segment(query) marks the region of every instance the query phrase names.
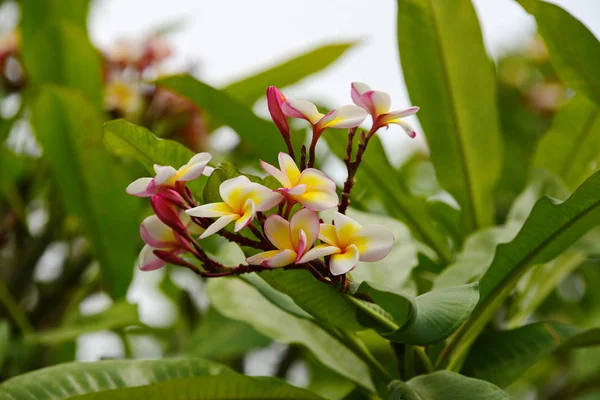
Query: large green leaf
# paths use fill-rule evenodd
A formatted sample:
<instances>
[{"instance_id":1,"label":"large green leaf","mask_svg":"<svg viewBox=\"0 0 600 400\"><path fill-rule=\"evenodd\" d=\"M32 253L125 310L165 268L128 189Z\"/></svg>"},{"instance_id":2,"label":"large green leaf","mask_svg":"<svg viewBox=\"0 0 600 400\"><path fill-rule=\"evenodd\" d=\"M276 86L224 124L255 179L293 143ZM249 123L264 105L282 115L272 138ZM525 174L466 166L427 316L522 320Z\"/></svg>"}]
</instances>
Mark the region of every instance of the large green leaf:
<instances>
[{"instance_id":1,"label":"large green leaf","mask_svg":"<svg viewBox=\"0 0 600 400\"><path fill-rule=\"evenodd\" d=\"M131 123L122 119L106 122L103 126L103 132L104 144L113 154L123 157L131 157L138 161L152 173L154 173L153 164L172 166L178 168L188 162L193 155L193 152L181 144L175 141L162 139L157 137L151 132L145 128Z\"/></svg>"},{"instance_id":2,"label":"large green leaf","mask_svg":"<svg viewBox=\"0 0 600 400\"><path fill-rule=\"evenodd\" d=\"M514 330L482 334L473 345L465 362L462 372L467 375L490 382L502 387L508 386L528 369L540 360L563 346L567 348L581 347L600 343L600 330L596 329L581 333L581 330L570 325L556 322L537 322Z\"/></svg>"},{"instance_id":3,"label":"large green leaf","mask_svg":"<svg viewBox=\"0 0 600 400\"><path fill-rule=\"evenodd\" d=\"M198 359L162 359L164 360L138 361L126 360L85 363L77 362L58 365L27 373L8 380L0 385L0 398L8 400L53 400L66 399L78 395L120 388L140 386L187 377L196 377L204 375L235 374L226 367L209 361Z\"/></svg>"},{"instance_id":4,"label":"large green leaf","mask_svg":"<svg viewBox=\"0 0 600 400\"><path fill-rule=\"evenodd\" d=\"M275 162L278 153L284 149L284 143L274 125L256 116L250 108L224 92L216 89L190 76L183 75L160 78L155 84L173 91L188 99L216 120L230 127L237 132L243 142L251 149L254 154L269 162Z\"/></svg>"},{"instance_id":5,"label":"large green leaf","mask_svg":"<svg viewBox=\"0 0 600 400\"><path fill-rule=\"evenodd\" d=\"M536 167L545 169L559 177L572 189L576 188L588 177L599 168L600 160L600 109L598 105L580 94L575 97L558 112L549 131L540 142L537 149L534 162Z\"/></svg>"},{"instance_id":6,"label":"large green leaf","mask_svg":"<svg viewBox=\"0 0 600 400\"><path fill-rule=\"evenodd\" d=\"M228 375L224 376L207 376L179 379L133 388L118 389L73 397L72 400L101 400L105 399L124 400L180 400L184 399L205 400L246 400L269 399L283 400L287 399L300 400L324 400L323 398L307 390L293 386L278 378L266 377L250 377L242 375Z\"/></svg>"},{"instance_id":7,"label":"large green leaf","mask_svg":"<svg viewBox=\"0 0 600 400\"><path fill-rule=\"evenodd\" d=\"M398 0L398 19L397 23L398 43L402 68L412 102L421 107L419 117L431 151L431 155L440 184L452 194L461 206L464 226L469 230L491 224L493 220L492 190L500 172L501 146L496 100L496 84L493 64L485 52L477 16L470 0L444 1L422 0Z\"/></svg>"},{"instance_id":8,"label":"large green leaf","mask_svg":"<svg viewBox=\"0 0 600 400\"><path fill-rule=\"evenodd\" d=\"M556 204L546 196L537 202L522 229L511 242L498 246L493 262L480 282L481 300L472 316L454 338L443 354L442 358L452 357L451 368L458 368L469 347L506 298L512 291L521 277L533 265L550 261L572 245L578 239L591 229L600 223L600 172L594 174L579 187L571 197L562 203Z\"/></svg>"},{"instance_id":9,"label":"large green leaf","mask_svg":"<svg viewBox=\"0 0 600 400\"><path fill-rule=\"evenodd\" d=\"M433 249L444 263L450 261L450 252L447 239L431 221L431 217L428 213L426 199L411 195L400 178L399 174L390 163L378 137L374 136L370 141L355 179L357 187L364 186L384 204L389 215L405 223L415 238L425 243ZM333 132L325 137L331 149L339 158L344 159L347 143L347 137ZM356 154L357 139L355 141L353 154Z\"/></svg>"},{"instance_id":10,"label":"large green leaf","mask_svg":"<svg viewBox=\"0 0 600 400\"><path fill-rule=\"evenodd\" d=\"M390 389L392 393L389 400L509 400L509 396L499 388L490 383L484 381L466 377L449 371L441 371L430 374L416 377L405 383L400 381L391 382Z\"/></svg>"},{"instance_id":11,"label":"large green leaf","mask_svg":"<svg viewBox=\"0 0 600 400\"><path fill-rule=\"evenodd\" d=\"M349 49L354 45L353 41L348 43L336 43L326 45L316 48L273 67L253 75L230 84L223 89L224 92L235 98L248 107L252 107L257 100L264 96L268 86L275 86L280 88L294 84L308 76L318 72L327 67L343 55Z\"/></svg>"},{"instance_id":12,"label":"large green leaf","mask_svg":"<svg viewBox=\"0 0 600 400\"><path fill-rule=\"evenodd\" d=\"M367 365L339 341L314 323L308 320L296 317L275 306L262 296L256 289L239 279L225 278L210 280L207 291L214 307L221 313L229 318L244 321L263 334L281 342L301 344L311 351L323 364L349 379L368 389L374 389Z\"/></svg>"},{"instance_id":13,"label":"large green leaf","mask_svg":"<svg viewBox=\"0 0 600 400\"><path fill-rule=\"evenodd\" d=\"M10 327L9 323L5 320L0 320L0 370L2 367L5 359L10 345Z\"/></svg>"},{"instance_id":14,"label":"large green leaf","mask_svg":"<svg viewBox=\"0 0 600 400\"><path fill-rule=\"evenodd\" d=\"M124 192L128 183L126 175L107 153L102 142L100 115L83 96L74 91L48 85L43 88L32 105L32 123L36 136L43 147L45 158L50 164L64 201L69 211L77 216L82 227L93 244L93 249L100 262L104 281L111 295L116 298L124 297L132 277L138 245L138 202Z\"/></svg>"},{"instance_id":15,"label":"large green leaf","mask_svg":"<svg viewBox=\"0 0 600 400\"><path fill-rule=\"evenodd\" d=\"M63 326L53 329L39 332L26 337L30 342L45 344L56 344L74 340L82 334L103 330L114 330L140 324L137 305L131 304L124 302L118 302L106 310L97 314L81 316L77 316Z\"/></svg>"},{"instance_id":16,"label":"large green leaf","mask_svg":"<svg viewBox=\"0 0 600 400\"><path fill-rule=\"evenodd\" d=\"M600 44L587 27L566 11L557 5L538 0L517 0L526 10L535 17L539 32L547 46L552 64L559 76L567 86L579 93L583 94L600 106L600 77L597 72L600 68Z\"/></svg>"},{"instance_id":17,"label":"large green leaf","mask_svg":"<svg viewBox=\"0 0 600 400\"><path fill-rule=\"evenodd\" d=\"M90 42L87 36L86 24L88 1L78 0L69 0L65 1L53 0L41 2L34 0L27 0L22 3L22 18L21 22L22 38L22 55L28 75L34 84L52 83L67 86L81 90L92 104L99 109L103 105L102 94L102 80L100 55Z\"/></svg>"}]
</instances>

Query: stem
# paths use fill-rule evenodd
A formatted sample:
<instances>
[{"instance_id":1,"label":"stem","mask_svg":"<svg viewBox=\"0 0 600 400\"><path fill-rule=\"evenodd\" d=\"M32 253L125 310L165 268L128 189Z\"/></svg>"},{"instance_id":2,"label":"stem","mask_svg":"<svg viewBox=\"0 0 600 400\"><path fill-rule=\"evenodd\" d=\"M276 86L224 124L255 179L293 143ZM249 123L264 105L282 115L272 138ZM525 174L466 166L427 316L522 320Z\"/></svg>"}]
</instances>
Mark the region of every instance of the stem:
<instances>
[{"instance_id":1,"label":"stem","mask_svg":"<svg viewBox=\"0 0 600 400\"><path fill-rule=\"evenodd\" d=\"M248 227L254 234L257 238L263 242L267 240L257 227L255 226L252 223L248 225Z\"/></svg>"},{"instance_id":2,"label":"stem","mask_svg":"<svg viewBox=\"0 0 600 400\"><path fill-rule=\"evenodd\" d=\"M291 140L289 133L288 135L282 135L284 138L284 140L288 149L288 152L292 159L295 161L295 154Z\"/></svg>"},{"instance_id":3,"label":"stem","mask_svg":"<svg viewBox=\"0 0 600 400\"><path fill-rule=\"evenodd\" d=\"M382 379L386 382L390 382L393 378L383 366L379 363L360 339L353 334L342 330L338 330L338 335L349 348L360 358Z\"/></svg>"},{"instance_id":4,"label":"stem","mask_svg":"<svg viewBox=\"0 0 600 400\"><path fill-rule=\"evenodd\" d=\"M323 130L319 130L315 127L313 127L313 131L311 143L309 149L309 153L308 168L313 168L314 166L315 161L316 157L316 145L321 135L322 131Z\"/></svg>"},{"instance_id":5,"label":"stem","mask_svg":"<svg viewBox=\"0 0 600 400\"><path fill-rule=\"evenodd\" d=\"M435 369L432 363L430 358L427 354L424 348L419 346L413 346L413 350L414 349L417 356L418 356L426 370L427 373L431 373L435 371Z\"/></svg>"},{"instance_id":6,"label":"stem","mask_svg":"<svg viewBox=\"0 0 600 400\"><path fill-rule=\"evenodd\" d=\"M305 170L306 168L306 146L304 145L302 145L301 150L301 158L300 167L301 171Z\"/></svg>"},{"instance_id":7,"label":"stem","mask_svg":"<svg viewBox=\"0 0 600 400\"><path fill-rule=\"evenodd\" d=\"M8 313L12 318L15 323L24 334L33 333L34 329L23 310L19 306L11 294L9 290L4 281L0 280L0 303L3 304Z\"/></svg>"},{"instance_id":8,"label":"stem","mask_svg":"<svg viewBox=\"0 0 600 400\"><path fill-rule=\"evenodd\" d=\"M415 376L415 358L414 347L406 343L404 354L403 372L403 376L404 380L409 380Z\"/></svg>"},{"instance_id":9,"label":"stem","mask_svg":"<svg viewBox=\"0 0 600 400\"><path fill-rule=\"evenodd\" d=\"M347 179L346 179L342 193L342 199L340 204L338 207L338 212L345 214L345 213L350 201L350 194L355 182L354 181L354 177L361 163L369 141L379 127L375 124L365 136L364 130L361 134L355 161L350 162L346 162L348 173ZM352 143L354 136L354 132L349 132L349 141L347 149L347 157L350 158L352 147Z\"/></svg>"}]
</instances>

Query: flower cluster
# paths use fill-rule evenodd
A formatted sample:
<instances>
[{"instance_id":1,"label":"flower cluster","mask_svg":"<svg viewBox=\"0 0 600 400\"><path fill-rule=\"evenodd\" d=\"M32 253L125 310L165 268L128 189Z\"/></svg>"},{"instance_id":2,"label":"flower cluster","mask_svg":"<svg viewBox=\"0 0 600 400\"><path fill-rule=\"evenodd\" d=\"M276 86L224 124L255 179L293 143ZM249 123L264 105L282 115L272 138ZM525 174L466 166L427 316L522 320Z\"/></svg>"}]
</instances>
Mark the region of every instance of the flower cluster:
<instances>
[{"instance_id":1,"label":"flower cluster","mask_svg":"<svg viewBox=\"0 0 600 400\"><path fill-rule=\"evenodd\" d=\"M187 164L178 169L168 166L154 166L155 176L136 180L126 189L130 195L149 198L155 214L145 219L141 224L140 233L146 245L140 254L139 267L143 270L157 269L168 263L185 267L205 277L216 277L278 268L291 269L307 269L319 280L329 283L339 283L346 289L348 281L345 274L354 269L360 261L369 262L378 261L388 254L394 242L394 235L385 227L373 225L363 226L345 215L355 175L369 140L378 129L392 123L398 124L412 137L415 131L401 118L415 113L419 108L414 107L401 111L390 111L390 98L386 93L372 90L363 83L352 83L351 95L355 105L346 105L322 115L313 104L303 100L288 99L277 89L271 86L267 91L268 107L274 122L288 146L288 152L278 154L278 167L260 160L261 165L267 175L274 178L279 184L266 186L264 181L243 175L234 176L219 183L219 194L222 201L198 204L186 183L203 175L211 175L213 168L209 166L211 155L207 153L195 154ZM343 189L341 202L334 182L324 173L315 167L314 148L322 133L329 128L348 129L349 144L346 158L348 177ZM203 249L202 240L216 234L239 244L247 253L246 263L235 267L227 267L210 258ZM307 161L305 146L301 151L302 157L298 166L290 137L289 118L301 118L311 123L313 136ZM368 115L372 116L372 126L368 133L361 132L356 158L352 161L352 144L359 125ZM331 221L324 222L318 214L338 207ZM186 253L194 257L198 262L182 257ZM221 179L216 173L208 180Z\"/></svg>"}]
</instances>

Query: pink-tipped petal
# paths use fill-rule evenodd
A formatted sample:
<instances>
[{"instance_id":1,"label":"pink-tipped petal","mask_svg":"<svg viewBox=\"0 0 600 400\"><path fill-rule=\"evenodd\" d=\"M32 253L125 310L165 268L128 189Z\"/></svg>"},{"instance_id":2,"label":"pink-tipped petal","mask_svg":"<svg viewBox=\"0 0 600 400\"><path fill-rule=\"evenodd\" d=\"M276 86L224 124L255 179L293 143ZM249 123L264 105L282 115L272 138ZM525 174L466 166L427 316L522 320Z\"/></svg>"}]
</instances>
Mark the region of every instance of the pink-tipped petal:
<instances>
[{"instance_id":1,"label":"pink-tipped petal","mask_svg":"<svg viewBox=\"0 0 600 400\"><path fill-rule=\"evenodd\" d=\"M237 232L249 225L252 221L256 213L255 203L249 198L244 205L244 214L237 220L235 224L234 231Z\"/></svg>"},{"instance_id":2,"label":"pink-tipped petal","mask_svg":"<svg viewBox=\"0 0 600 400\"><path fill-rule=\"evenodd\" d=\"M180 208L186 208L187 206L185 202L181 196L178 192L172 189L165 189L154 195L160 197L165 201L171 204Z\"/></svg>"},{"instance_id":3,"label":"pink-tipped petal","mask_svg":"<svg viewBox=\"0 0 600 400\"><path fill-rule=\"evenodd\" d=\"M297 241L296 256L295 263L298 263L298 261L310 246L308 246L306 233L302 230L301 229L298 233Z\"/></svg>"},{"instance_id":4,"label":"pink-tipped petal","mask_svg":"<svg viewBox=\"0 0 600 400\"><path fill-rule=\"evenodd\" d=\"M388 255L394 243L395 238L392 232L388 229L382 226L376 225L367 225L360 229L352 238L351 243L356 246L359 252L360 261L369 262L379 261Z\"/></svg>"},{"instance_id":5,"label":"pink-tipped petal","mask_svg":"<svg viewBox=\"0 0 600 400\"><path fill-rule=\"evenodd\" d=\"M165 183L170 179L177 175L177 170L170 166L161 166L155 165L154 167L156 175L153 182L157 185L161 185Z\"/></svg>"},{"instance_id":6,"label":"pink-tipped petal","mask_svg":"<svg viewBox=\"0 0 600 400\"><path fill-rule=\"evenodd\" d=\"M236 215L226 215L219 218L205 230L200 237L201 240L219 231L232 222L238 219L240 215L234 214Z\"/></svg>"},{"instance_id":7,"label":"pink-tipped petal","mask_svg":"<svg viewBox=\"0 0 600 400\"><path fill-rule=\"evenodd\" d=\"M251 265L262 265L276 255L282 251L280 250L273 250L269 251L263 252L247 258L246 262Z\"/></svg>"},{"instance_id":8,"label":"pink-tipped petal","mask_svg":"<svg viewBox=\"0 0 600 400\"><path fill-rule=\"evenodd\" d=\"M337 206L339 201L337 194L335 191L328 188L319 187L317 188L312 188L302 195L296 196L290 196L296 201L300 203L309 210L316 211L323 211Z\"/></svg>"},{"instance_id":9,"label":"pink-tipped petal","mask_svg":"<svg viewBox=\"0 0 600 400\"><path fill-rule=\"evenodd\" d=\"M340 252L339 248L334 246L330 246L326 244L322 244L314 247L307 252L298 260L295 262L298 264L306 263L316 259L322 258L329 255L336 254Z\"/></svg>"},{"instance_id":10,"label":"pink-tipped petal","mask_svg":"<svg viewBox=\"0 0 600 400\"><path fill-rule=\"evenodd\" d=\"M138 258L138 268L143 271L150 271L158 269L164 266L166 263L154 254L154 248L146 244L141 251Z\"/></svg>"},{"instance_id":11,"label":"pink-tipped petal","mask_svg":"<svg viewBox=\"0 0 600 400\"><path fill-rule=\"evenodd\" d=\"M282 251L281 251L268 260L265 261L262 265L270 268L274 268L283 267L288 265L293 264L296 258L296 253L292 250L287 249Z\"/></svg>"},{"instance_id":12,"label":"pink-tipped petal","mask_svg":"<svg viewBox=\"0 0 600 400\"><path fill-rule=\"evenodd\" d=\"M295 250L302 256L305 249L310 249L318 237L320 226L320 221L317 213L308 209L304 208L295 213L290 222L290 237ZM306 238L305 248L300 251L300 244L299 239L302 235L301 232L304 232L305 240Z\"/></svg>"},{"instance_id":13,"label":"pink-tipped petal","mask_svg":"<svg viewBox=\"0 0 600 400\"><path fill-rule=\"evenodd\" d=\"M334 224L339 244L344 247L349 244L352 238L362 227L361 225L349 217L336 211L336 213L334 216Z\"/></svg>"},{"instance_id":14,"label":"pink-tipped petal","mask_svg":"<svg viewBox=\"0 0 600 400\"><path fill-rule=\"evenodd\" d=\"M307 186L304 184L299 184L289 189L284 189L280 191L284 192L290 196L296 196L303 195L307 190Z\"/></svg>"},{"instance_id":15,"label":"pink-tipped petal","mask_svg":"<svg viewBox=\"0 0 600 400\"><path fill-rule=\"evenodd\" d=\"M280 169L288 178L292 186L297 184L300 175L300 171L298 167L294 161L289 154L283 152L279 152L278 158Z\"/></svg>"},{"instance_id":16,"label":"pink-tipped petal","mask_svg":"<svg viewBox=\"0 0 600 400\"><path fill-rule=\"evenodd\" d=\"M148 187L152 181L152 178L140 178L131 183L126 189L126 191L128 194L140 197L150 197L153 193L148 192Z\"/></svg>"},{"instance_id":17,"label":"pink-tipped petal","mask_svg":"<svg viewBox=\"0 0 600 400\"><path fill-rule=\"evenodd\" d=\"M363 108L352 105L347 105L341 107L338 109L331 112L322 118L318 123L319 128L323 129L328 128L336 128L340 129L356 127L363 122L368 114Z\"/></svg>"},{"instance_id":18,"label":"pink-tipped petal","mask_svg":"<svg viewBox=\"0 0 600 400\"><path fill-rule=\"evenodd\" d=\"M355 245L351 245L346 248L344 253L335 254L331 256L329 266L331 273L336 276L344 274L350 271L355 268L358 263L359 259L359 254L358 250Z\"/></svg>"},{"instance_id":19,"label":"pink-tipped petal","mask_svg":"<svg viewBox=\"0 0 600 400\"><path fill-rule=\"evenodd\" d=\"M385 118L389 119L390 120L398 118L402 118L416 114L418 112L420 108L416 106L414 106L403 110L393 111L385 113Z\"/></svg>"},{"instance_id":20,"label":"pink-tipped petal","mask_svg":"<svg viewBox=\"0 0 600 400\"><path fill-rule=\"evenodd\" d=\"M306 168L300 175L298 182L300 184L304 184L310 188L315 187L320 187L328 189L335 191L336 185L334 181L332 180L325 174L319 170L312 168Z\"/></svg>"},{"instance_id":21,"label":"pink-tipped petal","mask_svg":"<svg viewBox=\"0 0 600 400\"><path fill-rule=\"evenodd\" d=\"M284 95L274 86L267 87L267 101L268 109L270 113L272 119L278 129L284 137L288 137L290 131L288 122L286 117L282 110L282 106L286 99Z\"/></svg>"},{"instance_id":22,"label":"pink-tipped petal","mask_svg":"<svg viewBox=\"0 0 600 400\"><path fill-rule=\"evenodd\" d=\"M290 239L290 223L279 215L272 215L267 218L264 227L265 233L270 242L276 247L281 250L289 249L293 249L292 243Z\"/></svg>"},{"instance_id":23,"label":"pink-tipped petal","mask_svg":"<svg viewBox=\"0 0 600 400\"><path fill-rule=\"evenodd\" d=\"M371 88L367 84L360 82L352 82L351 87L351 97L354 103L358 106L365 109L369 110L369 104L364 100L367 100L365 94L371 91Z\"/></svg>"},{"instance_id":24,"label":"pink-tipped petal","mask_svg":"<svg viewBox=\"0 0 600 400\"><path fill-rule=\"evenodd\" d=\"M177 244L175 237L171 228L166 225L155 215L151 215L143 220L140 226L140 236L145 243L155 248L170 248Z\"/></svg>"},{"instance_id":25,"label":"pink-tipped petal","mask_svg":"<svg viewBox=\"0 0 600 400\"><path fill-rule=\"evenodd\" d=\"M251 199L254 203L256 211L266 211L272 208L278 204L284 199L282 195L263 185L253 182L247 185L242 191L241 196L245 199Z\"/></svg>"},{"instance_id":26,"label":"pink-tipped petal","mask_svg":"<svg viewBox=\"0 0 600 400\"><path fill-rule=\"evenodd\" d=\"M194 217L205 218L215 218L233 214L233 210L224 202L220 202L218 203L212 203L199 206L189 209L184 212L189 215Z\"/></svg>"},{"instance_id":27,"label":"pink-tipped petal","mask_svg":"<svg viewBox=\"0 0 600 400\"><path fill-rule=\"evenodd\" d=\"M297 100L289 99L283 103L282 108L283 113L289 117L294 118L299 118L304 119L308 121L314 125L324 116L321 114L313 103L303 100Z\"/></svg>"},{"instance_id":28,"label":"pink-tipped petal","mask_svg":"<svg viewBox=\"0 0 600 400\"><path fill-rule=\"evenodd\" d=\"M391 121L391 123L394 123L402 127L406 134L411 138L417 137L416 136L416 132L412 126L406 122L402 120L398 119Z\"/></svg>"},{"instance_id":29,"label":"pink-tipped petal","mask_svg":"<svg viewBox=\"0 0 600 400\"><path fill-rule=\"evenodd\" d=\"M292 186L287 175L278 169L274 166L261 160L260 159L260 163L263 169L270 175L277 179L281 184L284 188L289 188Z\"/></svg>"}]
</instances>

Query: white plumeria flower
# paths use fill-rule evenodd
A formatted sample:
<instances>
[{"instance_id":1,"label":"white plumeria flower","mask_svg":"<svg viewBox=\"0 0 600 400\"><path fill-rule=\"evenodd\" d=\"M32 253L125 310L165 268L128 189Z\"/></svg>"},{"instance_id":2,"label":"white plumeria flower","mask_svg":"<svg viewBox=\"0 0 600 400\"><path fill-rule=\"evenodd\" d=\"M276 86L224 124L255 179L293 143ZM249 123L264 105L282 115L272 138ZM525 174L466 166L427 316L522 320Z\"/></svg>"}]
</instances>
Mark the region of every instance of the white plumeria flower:
<instances>
[{"instance_id":1,"label":"white plumeria flower","mask_svg":"<svg viewBox=\"0 0 600 400\"><path fill-rule=\"evenodd\" d=\"M330 272L334 275L340 275L348 272L355 268L359 261L370 262L378 261L386 256L390 251L395 239L393 233L388 229L379 225L370 225L362 226L350 218L340 213L336 213L334 217L334 225L328 224L320 224L320 230L319 239L327 245L330 249L329 250L323 249L324 252L330 251L331 256L329 263Z\"/></svg>"},{"instance_id":2,"label":"white plumeria flower","mask_svg":"<svg viewBox=\"0 0 600 400\"><path fill-rule=\"evenodd\" d=\"M143 103L143 96L141 91L140 82L134 82L118 78L111 81L105 88L104 99L105 107L109 110L120 110L127 114L134 114L141 110Z\"/></svg>"},{"instance_id":3,"label":"white plumeria flower","mask_svg":"<svg viewBox=\"0 0 600 400\"><path fill-rule=\"evenodd\" d=\"M256 212L269 210L279 204L283 199L282 195L260 184L252 182L244 175L224 181L220 186L219 191L223 202L207 204L192 208L185 212L191 216L203 218L218 218L214 223L210 225L200 237L200 239L206 238L220 230L230 223L236 221L234 230L237 232L250 224L255 216Z\"/></svg>"},{"instance_id":4,"label":"white plumeria flower","mask_svg":"<svg viewBox=\"0 0 600 400\"><path fill-rule=\"evenodd\" d=\"M212 157L209 153L204 152L194 155L189 162L177 170L170 166L153 165L156 175L153 179L148 177L138 179L130 184L126 190L128 194L140 197L149 197L155 194L162 188L173 188L177 182L181 182L190 181L197 178L203 174L209 176L212 172L214 168L206 166Z\"/></svg>"},{"instance_id":5,"label":"white plumeria flower","mask_svg":"<svg viewBox=\"0 0 600 400\"><path fill-rule=\"evenodd\" d=\"M140 235L146 244L140 253L138 260L138 267L144 271L159 269L167 263L154 254L155 250L167 251L173 254L180 254L188 251L188 245L187 241L165 224L154 214L144 219L140 227ZM190 217L182 211L179 215L180 220L191 234L199 234L203 231L200 227L193 223Z\"/></svg>"},{"instance_id":6,"label":"white plumeria flower","mask_svg":"<svg viewBox=\"0 0 600 400\"><path fill-rule=\"evenodd\" d=\"M338 249L330 246L324 245L317 246L311 249L319 234L320 219L315 212L305 208L300 210L292 217L290 222L278 215L272 215L267 218L264 228L266 236L277 249L260 253L250 257L246 260L248 264L255 265L260 265L272 268L282 267L292 264L302 264L330 254Z\"/></svg>"},{"instance_id":7,"label":"white plumeria flower","mask_svg":"<svg viewBox=\"0 0 600 400\"><path fill-rule=\"evenodd\" d=\"M333 110L326 114L321 114L313 103L303 100L298 100L288 99L283 103L282 108L283 113L289 117L294 118L299 118L307 120L313 127L313 131L320 132L328 128L337 128L339 129L356 127L362 123L368 114L362 108L351 105L346 105Z\"/></svg>"},{"instance_id":8,"label":"white plumeria flower","mask_svg":"<svg viewBox=\"0 0 600 400\"><path fill-rule=\"evenodd\" d=\"M389 95L385 92L373 90L366 84L359 82L353 82L351 85L351 96L354 103L368 112L372 116L373 120L374 129L392 124L396 124L402 127L407 134L412 138L416 136L416 133L412 126L400 118L413 115L419 111L419 107L414 106L404 110L390 111L391 105L391 100Z\"/></svg>"},{"instance_id":9,"label":"white plumeria flower","mask_svg":"<svg viewBox=\"0 0 600 400\"><path fill-rule=\"evenodd\" d=\"M336 184L322 172L313 168L308 168L301 172L294 161L288 154L281 152L278 158L280 169L261 160L261 165L266 172L277 179L284 188L276 189L289 199L300 204L309 209L315 211L320 211L332 208L337 206L339 201L336 191Z\"/></svg>"}]
</instances>

